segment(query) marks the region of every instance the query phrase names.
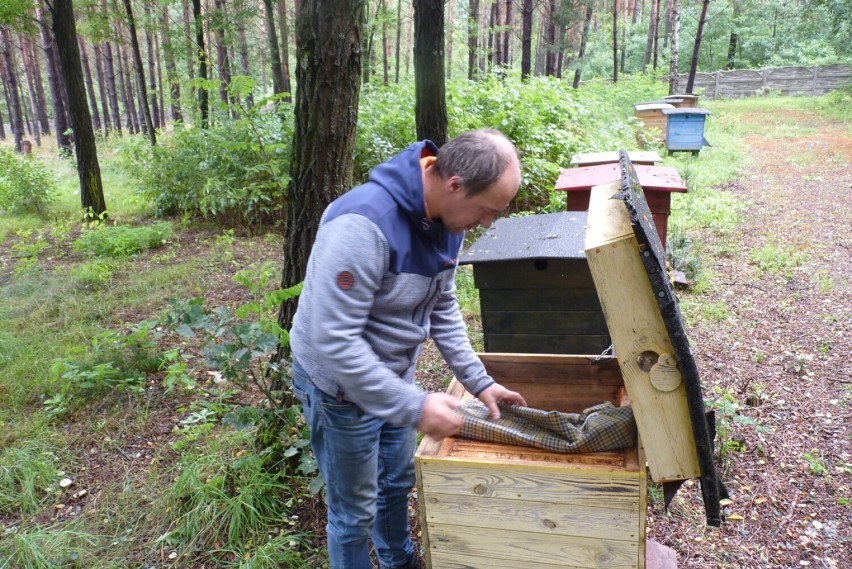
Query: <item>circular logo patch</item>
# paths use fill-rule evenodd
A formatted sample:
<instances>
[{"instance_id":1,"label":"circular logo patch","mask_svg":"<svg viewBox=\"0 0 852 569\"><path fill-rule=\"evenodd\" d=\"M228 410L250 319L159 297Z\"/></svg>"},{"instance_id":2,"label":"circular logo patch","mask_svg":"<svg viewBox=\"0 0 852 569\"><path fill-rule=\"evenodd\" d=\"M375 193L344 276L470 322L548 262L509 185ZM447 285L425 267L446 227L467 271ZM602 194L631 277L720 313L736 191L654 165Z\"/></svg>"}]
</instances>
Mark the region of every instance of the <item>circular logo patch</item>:
<instances>
[{"instance_id":1,"label":"circular logo patch","mask_svg":"<svg viewBox=\"0 0 852 569\"><path fill-rule=\"evenodd\" d=\"M355 279L354 275L350 272L346 271L341 271L337 276L337 285L343 290L349 290L353 287L355 283Z\"/></svg>"}]
</instances>

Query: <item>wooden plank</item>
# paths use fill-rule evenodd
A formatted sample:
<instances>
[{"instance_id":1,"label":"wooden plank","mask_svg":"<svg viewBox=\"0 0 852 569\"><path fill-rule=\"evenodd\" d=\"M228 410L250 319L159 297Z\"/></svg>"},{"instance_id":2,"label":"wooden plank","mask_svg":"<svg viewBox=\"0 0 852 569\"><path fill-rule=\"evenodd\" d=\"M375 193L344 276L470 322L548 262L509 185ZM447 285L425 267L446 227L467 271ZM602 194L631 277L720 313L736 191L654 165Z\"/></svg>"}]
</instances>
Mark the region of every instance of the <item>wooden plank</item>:
<instances>
[{"instance_id":1,"label":"wooden plank","mask_svg":"<svg viewBox=\"0 0 852 569\"><path fill-rule=\"evenodd\" d=\"M563 536L554 537L522 531L494 530L483 532L477 528L471 528L459 525L438 525L430 528L430 543L434 553L445 550L486 559L513 560L524 562L534 560L543 563L558 564L562 567L576 567L618 569L636 567L637 542ZM491 563L478 566L484 569L491 569Z\"/></svg>"},{"instance_id":2,"label":"wooden plank","mask_svg":"<svg viewBox=\"0 0 852 569\"><path fill-rule=\"evenodd\" d=\"M440 443L430 437L426 436L422 442L415 455L415 467L418 507L418 516L421 529L421 543L423 550L423 556L426 567L437 567L432 563L427 517L427 508L425 488L421 470L421 461L417 458L424 452L430 452L430 450Z\"/></svg>"},{"instance_id":3,"label":"wooden plank","mask_svg":"<svg viewBox=\"0 0 852 569\"><path fill-rule=\"evenodd\" d=\"M523 395L529 406L542 409L576 413L588 408L606 401L616 404L620 399L623 390L623 386L602 386L594 384L570 384L548 383L542 384L526 382L525 383L506 381L500 383L509 389L517 391Z\"/></svg>"},{"instance_id":4,"label":"wooden plank","mask_svg":"<svg viewBox=\"0 0 852 569\"><path fill-rule=\"evenodd\" d=\"M566 191L570 192L588 190L592 187L612 182L620 179L620 168L618 163L584 167L563 169L553 188L558 191ZM647 191L685 193L687 188L681 176L675 168L666 166L652 166L636 165L635 170L641 186Z\"/></svg>"},{"instance_id":5,"label":"wooden plank","mask_svg":"<svg viewBox=\"0 0 852 569\"><path fill-rule=\"evenodd\" d=\"M437 492L472 497L485 497L583 505L594 507L606 504L610 507L633 507L639 503L641 478L638 472L609 466L573 465L529 461L477 462L473 460L459 460L443 457L439 458L420 456L423 487L426 493Z\"/></svg>"},{"instance_id":6,"label":"wooden plank","mask_svg":"<svg viewBox=\"0 0 852 569\"><path fill-rule=\"evenodd\" d=\"M659 391L650 383L650 374L639 366L638 357L644 352L653 352L659 355L674 352L641 259L638 245L623 201L609 199L619 188L618 182L592 189L586 250L629 396L632 403L638 428L643 439L652 476L657 481L682 480L701 476L683 383L672 391Z\"/></svg>"},{"instance_id":7,"label":"wooden plank","mask_svg":"<svg viewBox=\"0 0 852 569\"><path fill-rule=\"evenodd\" d=\"M544 462L551 464L561 464L571 467L591 466L623 469L626 463L625 453L620 451L585 453L559 453L527 446L520 446L457 438L453 437L452 442L452 447L447 449L441 448L439 456L446 458L471 462L496 462L509 460L520 463L525 462L535 465Z\"/></svg>"},{"instance_id":8,"label":"wooden plank","mask_svg":"<svg viewBox=\"0 0 852 569\"><path fill-rule=\"evenodd\" d=\"M586 166L611 163L618 163L619 159L619 155L618 151L610 151L608 152L580 153L573 156L570 164L573 166ZM654 151L628 151L628 156L633 164L653 165L663 160L658 153Z\"/></svg>"},{"instance_id":9,"label":"wooden plank","mask_svg":"<svg viewBox=\"0 0 852 569\"><path fill-rule=\"evenodd\" d=\"M539 289L587 289L594 288L594 283L585 258L569 260L531 259L501 262L486 262L474 264L474 278L475 286L480 289L518 289L522 290Z\"/></svg>"},{"instance_id":10,"label":"wooden plank","mask_svg":"<svg viewBox=\"0 0 852 569\"><path fill-rule=\"evenodd\" d=\"M630 504L620 508L612 508L605 504L586 506L487 498L475 499L432 491L426 498L426 518L429 526L458 524L463 526L483 528L487 534L491 529L514 530L521 528L526 532L556 535L610 539L636 542L639 538L639 513L637 504Z\"/></svg>"},{"instance_id":11,"label":"wooden plank","mask_svg":"<svg viewBox=\"0 0 852 569\"><path fill-rule=\"evenodd\" d=\"M510 311L532 311L544 307L548 310L557 312L577 310L594 311L601 311L600 305L596 290L592 287L584 288L573 287L554 289L537 289L533 291L526 289L496 288L480 288L479 293L481 310Z\"/></svg>"},{"instance_id":12,"label":"wooden plank","mask_svg":"<svg viewBox=\"0 0 852 569\"><path fill-rule=\"evenodd\" d=\"M501 352L514 352L534 354L599 354L610 345L610 339L608 335L526 335L504 334L485 334L484 341L486 351Z\"/></svg>"},{"instance_id":13,"label":"wooden plank","mask_svg":"<svg viewBox=\"0 0 852 569\"><path fill-rule=\"evenodd\" d=\"M459 554L442 549L434 552L432 556L434 562L430 565L426 565L431 569L558 569L565 569L565 565L561 563L551 564L532 559L523 561L519 560L503 560Z\"/></svg>"},{"instance_id":14,"label":"wooden plank","mask_svg":"<svg viewBox=\"0 0 852 569\"><path fill-rule=\"evenodd\" d=\"M490 353L478 353L479 357L492 377L498 378L498 381L563 382L590 383L612 385L623 385L623 380L615 358L611 357L596 358L592 356L546 354Z\"/></svg>"},{"instance_id":15,"label":"wooden plank","mask_svg":"<svg viewBox=\"0 0 852 569\"><path fill-rule=\"evenodd\" d=\"M482 311L483 330L488 334L549 335L608 335L607 325L602 310L596 311L550 311L546 310L526 311L499 311L492 309Z\"/></svg>"}]
</instances>

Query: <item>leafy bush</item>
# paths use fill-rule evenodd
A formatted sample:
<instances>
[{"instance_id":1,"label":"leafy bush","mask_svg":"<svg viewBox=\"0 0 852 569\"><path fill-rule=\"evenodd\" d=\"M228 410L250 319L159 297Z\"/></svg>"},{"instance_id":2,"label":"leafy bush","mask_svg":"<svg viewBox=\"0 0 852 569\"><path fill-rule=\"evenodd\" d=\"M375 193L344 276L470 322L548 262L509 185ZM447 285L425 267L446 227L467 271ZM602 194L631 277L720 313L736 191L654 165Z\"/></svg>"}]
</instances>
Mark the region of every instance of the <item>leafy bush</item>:
<instances>
[{"instance_id":1,"label":"leafy bush","mask_svg":"<svg viewBox=\"0 0 852 569\"><path fill-rule=\"evenodd\" d=\"M157 147L151 147L140 137L130 137L118 150L118 164L129 174L138 180L141 195L151 200L159 216L175 215L214 220L226 225L242 226L279 221L284 203L284 193L288 180L292 123L291 112L281 108L278 113L261 113L256 106L246 118L232 121L227 119L207 129L189 128L177 129L171 137L162 137Z\"/></svg>"},{"instance_id":2,"label":"leafy bush","mask_svg":"<svg viewBox=\"0 0 852 569\"><path fill-rule=\"evenodd\" d=\"M88 253L98 257L125 257L149 249L161 247L173 234L173 229L171 224L167 222L159 222L151 225L137 227L100 225L86 231L77 239L74 245L75 251Z\"/></svg>"},{"instance_id":3,"label":"leafy bush","mask_svg":"<svg viewBox=\"0 0 852 569\"><path fill-rule=\"evenodd\" d=\"M17 213L31 213L44 214L49 203L55 200L57 191L54 179L41 163L30 157L19 157L9 150L0 149L0 209Z\"/></svg>"}]
</instances>

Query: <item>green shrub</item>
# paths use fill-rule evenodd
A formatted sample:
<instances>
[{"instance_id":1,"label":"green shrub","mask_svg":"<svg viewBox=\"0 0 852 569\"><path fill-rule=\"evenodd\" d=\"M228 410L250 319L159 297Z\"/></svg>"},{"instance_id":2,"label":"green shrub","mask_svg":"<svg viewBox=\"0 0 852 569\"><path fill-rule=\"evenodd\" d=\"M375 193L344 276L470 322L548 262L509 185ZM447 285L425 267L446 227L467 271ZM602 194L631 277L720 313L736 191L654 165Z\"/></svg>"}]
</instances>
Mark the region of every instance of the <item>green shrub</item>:
<instances>
[{"instance_id":1,"label":"green shrub","mask_svg":"<svg viewBox=\"0 0 852 569\"><path fill-rule=\"evenodd\" d=\"M244 226L279 221L284 203L284 190L288 182L292 121L291 112L281 108L278 113L250 112L247 118L232 121L227 119L207 129L189 128L177 129L170 137L162 137L157 147L152 147L139 137L130 137L118 150L118 165L138 181L140 194L153 202L158 216L182 215L187 217L214 220L225 225Z\"/></svg>"},{"instance_id":2,"label":"green shrub","mask_svg":"<svg viewBox=\"0 0 852 569\"><path fill-rule=\"evenodd\" d=\"M0 209L16 213L30 213L45 214L49 203L55 200L57 191L54 179L41 163L29 156L19 157L9 150L0 149Z\"/></svg>"},{"instance_id":3,"label":"green shrub","mask_svg":"<svg viewBox=\"0 0 852 569\"><path fill-rule=\"evenodd\" d=\"M77 288L85 290L97 290L102 288L111 282L113 276L114 268L113 264L100 259L96 259L71 268L68 273Z\"/></svg>"},{"instance_id":4,"label":"green shrub","mask_svg":"<svg viewBox=\"0 0 852 569\"><path fill-rule=\"evenodd\" d=\"M85 231L76 241L74 245L75 251L86 253L99 257L125 257L149 249L162 247L173 234L173 229L171 224L167 222L159 222L151 225L137 227L101 225Z\"/></svg>"}]
</instances>

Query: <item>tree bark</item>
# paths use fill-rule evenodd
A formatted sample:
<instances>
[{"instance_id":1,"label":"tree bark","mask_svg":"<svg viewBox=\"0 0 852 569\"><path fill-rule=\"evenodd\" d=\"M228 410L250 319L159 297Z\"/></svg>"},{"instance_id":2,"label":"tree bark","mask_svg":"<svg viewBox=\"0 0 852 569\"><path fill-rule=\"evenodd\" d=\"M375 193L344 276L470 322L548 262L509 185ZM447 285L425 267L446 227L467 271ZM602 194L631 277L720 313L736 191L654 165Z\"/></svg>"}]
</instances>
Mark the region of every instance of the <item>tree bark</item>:
<instances>
[{"instance_id":1,"label":"tree bark","mask_svg":"<svg viewBox=\"0 0 852 569\"><path fill-rule=\"evenodd\" d=\"M556 76L557 67L556 64L556 23L555 19L556 13L556 0L549 0L548 4L547 21L545 35L546 48L545 65L545 74L549 76Z\"/></svg>"},{"instance_id":2,"label":"tree bark","mask_svg":"<svg viewBox=\"0 0 852 569\"><path fill-rule=\"evenodd\" d=\"M580 84L581 76L581 67L584 61L586 46L591 25L594 8L594 4L591 0L587 0L584 25L578 54L577 69L576 67L573 83L573 88L578 89Z\"/></svg>"},{"instance_id":3,"label":"tree bark","mask_svg":"<svg viewBox=\"0 0 852 569\"><path fill-rule=\"evenodd\" d=\"M180 96L180 81L177 71L173 48L171 38L171 33L169 24L168 9L165 5L161 12L161 23L162 45L166 68L166 80L169 85L171 118L173 122L179 122L183 120L181 109Z\"/></svg>"},{"instance_id":4,"label":"tree bark","mask_svg":"<svg viewBox=\"0 0 852 569\"><path fill-rule=\"evenodd\" d=\"M98 102L95 94L88 55L85 44L82 37L78 36L79 51L81 59L82 68L84 72L84 81L90 107L94 130L98 131L102 129L100 114L97 106Z\"/></svg>"},{"instance_id":5,"label":"tree bark","mask_svg":"<svg viewBox=\"0 0 852 569\"><path fill-rule=\"evenodd\" d=\"M94 45L93 48L95 56L95 68L98 87L98 94L101 104L101 110L103 117L103 122L105 135L108 135L112 128L112 118L109 111L109 102L108 98L105 78L104 65L102 53L102 45Z\"/></svg>"},{"instance_id":6,"label":"tree bark","mask_svg":"<svg viewBox=\"0 0 852 569\"><path fill-rule=\"evenodd\" d=\"M672 30L670 48L670 59L669 94L674 94L678 93L679 85L678 64L679 52L679 35L681 15L681 0L672 0Z\"/></svg>"},{"instance_id":7,"label":"tree bark","mask_svg":"<svg viewBox=\"0 0 852 569\"><path fill-rule=\"evenodd\" d=\"M232 100L229 96L228 87L231 81L230 63L225 34L225 23L227 16L224 0L215 0L216 20L215 30L217 59L217 63L221 80L220 87L220 99L227 108L232 116L233 110Z\"/></svg>"},{"instance_id":8,"label":"tree bark","mask_svg":"<svg viewBox=\"0 0 852 569\"><path fill-rule=\"evenodd\" d=\"M401 34L402 23L401 14L402 0L398 0L397 5L396 35L395 54L395 83L399 83L400 69Z\"/></svg>"},{"instance_id":9,"label":"tree bark","mask_svg":"<svg viewBox=\"0 0 852 569\"><path fill-rule=\"evenodd\" d=\"M155 23L156 21L156 15L151 20L154 31L152 33L154 40L155 57L157 72L157 82L159 86L158 94L159 102L159 123L163 129L166 126L164 94L165 90L163 82L162 65L162 59L159 35L157 32L158 28Z\"/></svg>"},{"instance_id":10,"label":"tree bark","mask_svg":"<svg viewBox=\"0 0 852 569\"><path fill-rule=\"evenodd\" d=\"M648 33L645 53L643 61L642 71L644 72L651 61L651 56L653 48L656 25L656 14L659 9L659 0L651 0L648 28Z\"/></svg>"},{"instance_id":11,"label":"tree bark","mask_svg":"<svg viewBox=\"0 0 852 569\"><path fill-rule=\"evenodd\" d=\"M703 31L706 21L707 13L710 0L703 0L701 13L699 19L694 45L691 63L687 82L686 91L687 94L692 94L693 90L695 77L697 70L700 49L703 35Z\"/></svg>"},{"instance_id":12,"label":"tree bark","mask_svg":"<svg viewBox=\"0 0 852 569\"><path fill-rule=\"evenodd\" d=\"M447 124L448 120L446 104L443 43L444 39L443 0L414 0L415 45L414 49L415 85L415 115L417 138L431 140L440 147L447 141Z\"/></svg>"},{"instance_id":13,"label":"tree bark","mask_svg":"<svg viewBox=\"0 0 852 569\"><path fill-rule=\"evenodd\" d=\"M152 129L156 129L161 128L159 106L157 96L157 86L155 58L153 39L150 29L145 28L145 36L147 51L148 75L148 93L143 92L143 96L145 100L144 111L150 113ZM132 45L136 38L135 23L130 6L130 0L125 0L125 6L127 11ZM143 2L143 7L145 14L145 20L150 21L150 8L147 2ZM137 64L142 65L141 51ZM133 48L134 57L135 57L138 46Z\"/></svg>"},{"instance_id":14,"label":"tree bark","mask_svg":"<svg viewBox=\"0 0 852 569\"><path fill-rule=\"evenodd\" d=\"M205 45L204 32L200 0L192 0L196 39L196 43L195 47L198 59L199 67L199 77L201 81L206 81L208 77L207 72L207 57L205 51ZM199 108L201 119L201 127L206 129L209 125L209 110L208 89L206 87L198 89Z\"/></svg>"},{"instance_id":15,"label":"tree bark","mask_svg":"<svg viewBox=\"0 0 852 569\"><path fill-rule=\"evenodd\" d=\"M270 52L270 56L273 80L273 93L277 94L286 92L277 37L275 27L272 0L262 0L265 8L267 40Z\"/></svg>"},{"instance_id":16,"label":"tree bark","mask_svg":"<svg viewBox=\"0 0 852 569\"><path fill-rule=\"evenodd\" d=\"M98 160L96 143L90 115L87 106L82 66L78 46L75 19L71 0L54 0L51 8L54 35L59 55L60 69L65 81L74 133L74 142L78 174L81 190L81 204L87 219L100 220L106 212L106 207Z\"/></svg>"},{"instance_id":17,"label":"tree bark","mask_svg":"<svg viewBox=\"0 0 852 569\"><path fill-rule=\"evenodd\" d=\"M503 46L502 50L503 54L503 65L509 66L511 65L510 56L510 52L513 14L512 9L513 0L505 0L504 21L505 28L503 32Z\"/></svg>"},{"instance_id":18,"label":"tree bark","mask_svg":"<svg viewBox=\"0 0 852 569\"><path fill-rule=\"evenodd\" d=\"M71 141L66 133L69 127L66 117L65 101L60 86L58 64L54 49L54 43L51 30L47 23L44 8L40 6L35 9L41 40L42 48L45 54L48 83L53 110L54 129L56 133L57 146L60 152L71 150Z\"/></svg>"},{"instance_id":19,"label":"tree bark","mask_svg":"<svg viewBox=\"0 0 852 569\"><path fill-rule=\"evenodd\" d=\"M113 127L118 133L120 137L122 135L121 120L121 115L118 102L118 92L116 83L114 59L111 42L105 42L103 45L104 67L106 79L107 95L109 101L113 119Z\"/></svg>"},{"instance_id":20,"label":"tree bark","mask_svg":"<svg viewBox=\"0 0 852 569\"><path fill-rule=\"evenodd\" d=\"M618 78L618 10L618 0L612 0L612 33L613 67L612 78L613 76L613 82L617 82Z\"/></svg>"},{"instance_id":21,"label":"tree bark","mask_svg":"<svg viewBox=\"0 0 852 569\"><path fill-rule=\"evenodd\" d=\"M128 25L131 44L135 64L137 83L140 95L140 105L149 140L152 146L156 144L156 136L150 110L148 106L148 98L145 81L143 63L137 36L134 18L131 5L130 0L123 0L128 20Z\"/></svg>"},{"instance_id":22,"label":"tree bark","mask_svg":"<svg viewBox=\"0 0 852 569\"><path fill-rule=\"evenodd\" d=\"M26 79L28 95L31 110L34 124L33 135L37 146L41 147L41 135L40 114L38 106L38 102L33 74L33 67L27 52L26 41L23 36L19 36L20 49L22 57L24 75Z\"/></svg>"},{"instance_id":23,"label":"tree bark","mask_svg":"<svg viewBox=\"0 0 852 569\"><path fill-rule=\"evenodd\" d=\"M12 48L12 40L10 30L5 26L0 26L0 50L2 54L4 69L4 78L6 83L9 100L10 126L14 141L15 148L17 152L22 152L22 145L24 125L20 99L18 93L18 82L15 70Z\"/></svg>"},{"instance_id":24,"label":"tree bark","mask_svg":"<svg viewBox=\"0 0 852 569\"><path fill-rule=\"evenodd\" d=\"M473 80L478 76L477 65L479 34L479 0L469 0L470 11L468 21L468 79ZM533 0L524 0L530 2Z\"/></svg>"},{"instance_id":25,"label":"tree bark","mask_svg":"<svg viewBox=\"0 0 852 569\"><path fill-rule=\"evenodd\" d=\"M384 86L388 86L389 82L388 48L388 40L387 19L386 14L383 13L382 20L382 54L383 76L383 82ZM385 0L381 0L384 13ZM449 1L452 5L452 0Z\"/></svg>"},{"instance_id":26,"label":"tree bark","mask_svg":"<svg viewBox=\"0 0 852 569\"><path fill-rule=\"evenodd\" d=\"M531 59L533 8L533 0L523 0L522 9L522 26L521 47L522 51L521 58L521 77L523 81L528 78L531 72Z\"/></svg>"},{"instance_id":27,"label":"tree bark","mask_svg":"<svg viewBox=\"0 0 852 569\"><path fill-rule=\"evenodd\" d=\"M125 44L121 43L118 47L119 55L118 59L119 63L119 71L121 82L122 95L127 115L127 127L132 135L141 131L135 104L135 92L132 80L131 67L130 61L127 55L127 48Z\"/></svg>"},{"instance_id":28,"label":"tree bark","mask_svg":"<svg viewBox=\"0 0 852 569\"><path fill-rule=\"evenodd\" d=\"M243 75L251 77L251 73L248 48L245 25L245 21L241 18L238 24L238 31L239 49L241 65ZM246 102L249 108L254 107L254 100L252 91L249 91L246 96Z\"/></svg>"},{"instance_id":29,"label":"tree bark","mask_svg":"<svg viewBox=\"0 0 852 569\"><path fill-rule=\"evenodd\" d=\"M288 93L286 101L291 101L291 81L289 63L289 39L290 35L287 14L286 0L277 0L277 6L279 19L280 41L281 45L280 54L284 92Z\"/></svg>"},{"instance_id":30,"label":"tree bark","mask_svg":"<svg viewBox=\"0 0 852 569\"><path fill-rule=\"evenodd\" d=\"M333 200L351 187L355 137L360 89L364 0L317 0L313 2L303 2L296 18L296 70L295 127L292 149L291 180L287 193L287 200L282 287L290 287L304 280L308 256L314 241L322 213ZM295 300L282 302L279 313L279 325L289 331L296 306ZM279 361L288 355L288 350L282 346L278 355Z\"/></svg>"},{"instance_id":31,"label":"tree bark","mask_svg":"<svg viewBox=\"0 0 852 569\"><path fill-rule=\"evenodd\" d=\"M32 67L36 89L36 93L38 101L39 115L39 121L44 135L51 135L49 115L47 111L47 101L44 90L41 69L41 64L39 56L39 51L34 40L27 38L26 41L30 55L30 59L32 63Z\"/></svg>"}]
</instances>

